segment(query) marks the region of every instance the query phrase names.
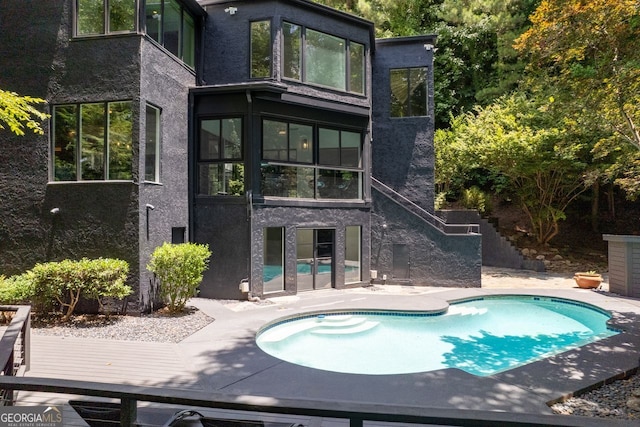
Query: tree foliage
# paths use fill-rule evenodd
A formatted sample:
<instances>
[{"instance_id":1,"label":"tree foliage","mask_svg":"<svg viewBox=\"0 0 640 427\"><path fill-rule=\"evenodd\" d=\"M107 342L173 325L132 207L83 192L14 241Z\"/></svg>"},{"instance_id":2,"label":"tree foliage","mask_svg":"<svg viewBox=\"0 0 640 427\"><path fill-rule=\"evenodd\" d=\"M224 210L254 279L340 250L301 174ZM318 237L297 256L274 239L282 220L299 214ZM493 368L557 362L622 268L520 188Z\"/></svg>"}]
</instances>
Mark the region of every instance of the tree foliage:
<instances>
[{"instance_id":1,"label":"tree foliage","mask_svg":"<svg viewBox=\"0 0 640 427\"><path fill-rule=\"evenodd\" d=\"M552 98L528 97L522 94L515 94L501 98L491 105L455 118L451 129L438 131L436 137L437 164L441 165L456 157L456 176L471 176L479 170L486 176L494 191L506 193L517 200L529 219L532 231L538 242L546 244L559 232L559 222L565 218L565 210L574 198L585 190L585 164L581 159L582 148L581 137L568 131L561 114L554 107ZM446 184L442 179L448 175L439 173L440 185Z\"/></svg>"},{"instance_id":2,"label":"tree foliage","mask_svg":"<svg viewBox=\"0 0 640 427\"><path fill-rule=\"evenodd\" d=\"M323 0L321 3L362 16L374 22L378 37L410 36L424 34L434 34L438 36L434 70L435 128L448 128L450 116L472 110L476 104L487 105L494 99L513 90L521 79L524 64L512 47L513 40L525 30L529 23L527 18L539 0L353 0L349 1Z\"/></svg>"},{"instance_id":3,"label":"tree foliage","mask_svg":"<svg viewBox=\"0 0 640 427\"><path fill-rule=\"evenodd\" d=\"M575 0L550 1L544 0L531 17L532 27L517 40L516 48L529 57L529 84L534 85L541 79L555 88L581 125L589 129L597 138L593 145L594 160L599 172L598 178L604 182L613 182L622 188L630 199L635 199L640 193L640 131L638 127L640 122L640 55L637 42L640 38L640 3L634 0L597 0L586 2Z\"/></svg>"},{"instance_id":4,"label":"tree foliage","mask_svg":"<svg viewBox=\"0 0 640 427\"><path fill-rule=\"evenodd\" d=\"M38 110L36 106L40 104L44 104L45 100L28 96L20 96L14 92L5 91L0 89L0 129L5 129L8 127L10 131L19 136L25 135L25 128L31 130L36 134L43 135L43 131L41 121L49 117L49 115Z\"/></svg>"}]
</instances>

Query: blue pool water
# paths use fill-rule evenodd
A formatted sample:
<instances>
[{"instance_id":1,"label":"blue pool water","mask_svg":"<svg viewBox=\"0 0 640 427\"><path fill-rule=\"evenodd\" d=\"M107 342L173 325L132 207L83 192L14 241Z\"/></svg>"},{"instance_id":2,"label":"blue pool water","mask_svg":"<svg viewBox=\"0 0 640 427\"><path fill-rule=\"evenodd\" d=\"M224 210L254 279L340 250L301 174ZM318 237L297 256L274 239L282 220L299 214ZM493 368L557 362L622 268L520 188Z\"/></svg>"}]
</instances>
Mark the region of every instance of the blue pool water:
<instances>
[{"instance_id":1,"label":"blue pool water","mask_svg":"<svg viewBox=\"0 0 640 427\"><path fill-rule=\"evenodd\" d=\"M282 267L278 265L263 265L263 281L268 282L277 277L282 275ZM306 263L297 263L297 273L302 274L311 274L311 268L310 264ZM331 273L331 265L320 264L318 267L318 273ZM349 266L345 266L345 271L349 271L357 269L355 267Z\"/></svg>"},{"instance_id":2,"label":"blue pool water","mask_svg":"<svg viewBox=\"0 0 640 427\"><path fill-rule=\"evenodd\" d=\"M487 376L519 366L619 333L607 327L606 322L610 317L606 312L591 306L567 300L535 297L493 297L452 304L446 312L438 315L416 312L348 312L316 314L289 319L266 326L258 334L257 343L262 350L280 359L303 366L336 372L377 375L422 372L448 368L457 368L478 376Z\"/></svg>"}]
</instances>

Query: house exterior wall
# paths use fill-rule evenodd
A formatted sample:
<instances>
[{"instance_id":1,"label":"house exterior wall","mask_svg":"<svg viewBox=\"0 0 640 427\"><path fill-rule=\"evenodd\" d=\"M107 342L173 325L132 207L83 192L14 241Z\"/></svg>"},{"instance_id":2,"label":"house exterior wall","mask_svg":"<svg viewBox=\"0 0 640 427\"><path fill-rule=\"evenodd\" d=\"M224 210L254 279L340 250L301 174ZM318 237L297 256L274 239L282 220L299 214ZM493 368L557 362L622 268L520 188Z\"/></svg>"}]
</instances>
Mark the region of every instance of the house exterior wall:
<instances>
[{"instance_id":1,"label":"house exterior wall","mask_svg":"<svg viewBox=\"0 0 640 427\"><path fill-rule=\"evenodd\" d=\"M45 121L43 136L26 135L16 138L6 132L0 134L2 171L11 171L0 179L1 209L9 213L2 221L0 260L4 274L18 273L32 267L37 262L84 257L119 257L131 263L134 274L137 269L137 207L138 189L130 183L52 183L49 179L50 121ZM3 73L0 82L1 88L46 99L50 105L65 103L116 100L136 100L138 96L140 37L123 37L113 40L71 40L71 2L54 0L29 10L29 19L24 19L24 2L8 0L0 3L0 43L2 50ZM60 212L53 216L49 210L58 207ZM24 57L27 51L29 60Z\"/></svg>"},{"instance_id":2,"label":"house exterior wall","mask_svg":"<svg viewBox=\"0 0 640 427\"><path fill-rule=\"evenodd\" d=\"M479 278L479 244L476 237L444 237L372 189L371 174L429 212L433 212L433 51L424 47L436 40L431 36L376 41L372 22L305 0L215 1L181 0L196 17L196 65L194 71L144 34L144 16L140 16L138 33L85 37L73 37L73 0L50 0L26 9L24 0L0 1L0 88L47 99L49 113L55 105L118 101L132 101L132 180L122 181L53 182L52 119L44 122L44 135L15 136L9 132L0 132L0 274L16 274L39 262L86 257L115 257L130 263L130 283L134 288L130 309L151 310L159 303L158 284L146 269L152 251L164 242L184 239L209 244L213 254L200 291L203 297L240 298L239 281L249 278L253 295L293 294L302 290L297 280L297 234L302 230L332 230L333 287L353 286L345 280L346 227L357 226L361 228L361 283L369 282L371 268L394 275L394 247L404 244L412 255L409 276L415 284L475 284ZM262 195L262 118L310 124L316 133L322 127L362 133L362 196L357 199L329 199L321 197L318 182L314 182L315 199ZM283 20L365 46L365 91L358 94L284 78L281 68ZM197 193L199 120L221 116L243 118L245 196L202 196ZM428 66L428 115L393 120L389 116L389 70L395 67ZM267 294L264 285L264 229L278 227L284 229L284 290ZM272 76L259 79L250 78L250 22L266 19L271 21ZM146 105L161 109L160 182L145 182ZM351 183L350 176L343 177L340 163L335 181ZM321 169L333 169L319 163L308 165ZM234 15L224 10L234 6Z\"/></svg>"},{"instance_id":3,"label":"house exterior wall","mask_svg":"<svg viewBox=\"0 0 640 427\"><path fill-rule=\"evenodd\" d=\"M140 141L144 141L145 117L146 103L161 109L160 176L160 183L145 182L144 175L145 143L139 145L138 169L142 176L138 177L140 195L136 208L140 214L137 221L139 241L140 289L141 304L145 310L151 308L151 303L158 302L157 285L152 275L146 268L154 249L166 242L172 242L172 228L184 228L185 240L189 234L188 178L189 102L189 88L196 85L196 73L165 52L153 42L143 38L141 48L140 102L139 106L140 122ZM154 206L153 210L147 209L147 205ZM147 237L147 220L149 233Z\"/></svg>"},{"instance_id":4,"label":"house exterior wall","mask_svg":"<svg viewBox=\"0 0 640 427\"><path fill-rule=\"evenodd\" d=\"M424 209L433 213L434 209L434 162L435 158L433 138L434 131L433 74L433 49L427 50L424 45L435 45L435 36L420 36L403 38L377 40L376 49L373 65L373 80L375 84L373 90L373 142L372 175ZM392 118L390 108L391 93L390 88L390 70L410 67L427 67L427 116Z\"/></svg>"},{"instance_id":5,"label":"house exterior wall","mask_svg":"<svg viewBox=\"0 0 640 427\"><path fill-rule=\"evenodd\" d=\"M187 187L188 87L195 85L195 73L141 34L73 38L73 2L66 0L51 0L30 9L26 20L24 0L7 0L0 3L0 36L2 72L0 88L47 99L50 114L54 105L112 101L132 101L132 131L133 153L131 182L109 181L53 182L50 169L52 120L44 121L45 135L15 137L7 132L0 133L0 164L7 173L0 180L0 209L10 213L0 224L0 263L3 275L25 271L38 262L66 259L109 257L126 260L130 267L129 282L134 288L132 309L151 309L155 287L145 267L153 248L171 239L171 227L188 227ZM162 109L161 184L144 184L144 152L145 106L148 102ZM147 238L147 203L159 206L149 217L149 234ZM28 62L20 56L29 51ZM60 209L55 216L49 212L54 208Z\"/></svg>"}]
</instances>

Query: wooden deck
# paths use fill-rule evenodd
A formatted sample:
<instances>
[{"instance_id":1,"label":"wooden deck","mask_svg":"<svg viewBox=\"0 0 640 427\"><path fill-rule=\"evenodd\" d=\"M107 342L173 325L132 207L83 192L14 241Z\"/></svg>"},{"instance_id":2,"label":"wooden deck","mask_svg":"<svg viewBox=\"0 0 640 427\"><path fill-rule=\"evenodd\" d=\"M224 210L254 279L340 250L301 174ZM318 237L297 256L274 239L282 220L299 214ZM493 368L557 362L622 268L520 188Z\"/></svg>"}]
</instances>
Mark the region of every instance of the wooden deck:
<instances>
[{"instance_id":1,"label":"wooden deck","mask_svg":"<svg viewBox=\"0 0 640 427\"><path fill-rule=\"evenodd\" d=\"M32 377L40 377L85 380L109 383L115 383L155 387L165 387L202 390L195 375L190 374L186 360L181 355L177 346L171 343L155 343L89 339L69 337L54 337L31 334L31 369L24 375ZM70 399L86 399L86 397L34 392L18 392L18 405L58 405L62 407L65 426L83 426L87 425L67 403Z\"/></svg>"}]
</instances>

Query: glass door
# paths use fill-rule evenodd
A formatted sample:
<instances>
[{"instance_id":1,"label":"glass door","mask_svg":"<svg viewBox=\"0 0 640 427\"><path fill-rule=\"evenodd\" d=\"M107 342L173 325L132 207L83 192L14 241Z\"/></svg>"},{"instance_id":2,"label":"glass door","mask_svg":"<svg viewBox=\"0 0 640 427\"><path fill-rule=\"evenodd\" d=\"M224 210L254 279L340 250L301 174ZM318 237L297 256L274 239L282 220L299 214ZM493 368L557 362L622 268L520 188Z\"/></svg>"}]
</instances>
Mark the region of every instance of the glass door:
<instances>
[{"instance_id":1,"label":"glass door","mask_svg":"<svg viewBox=\"0 0 640 427\"><path fill-rule=\"evenodd\" d=\"M305 291L309 290L331 288L333 284L334 270L333 261L334 241L335 231L331 229L297 229L297 287L298 291Z\"/></svg>"}]
</instances>

